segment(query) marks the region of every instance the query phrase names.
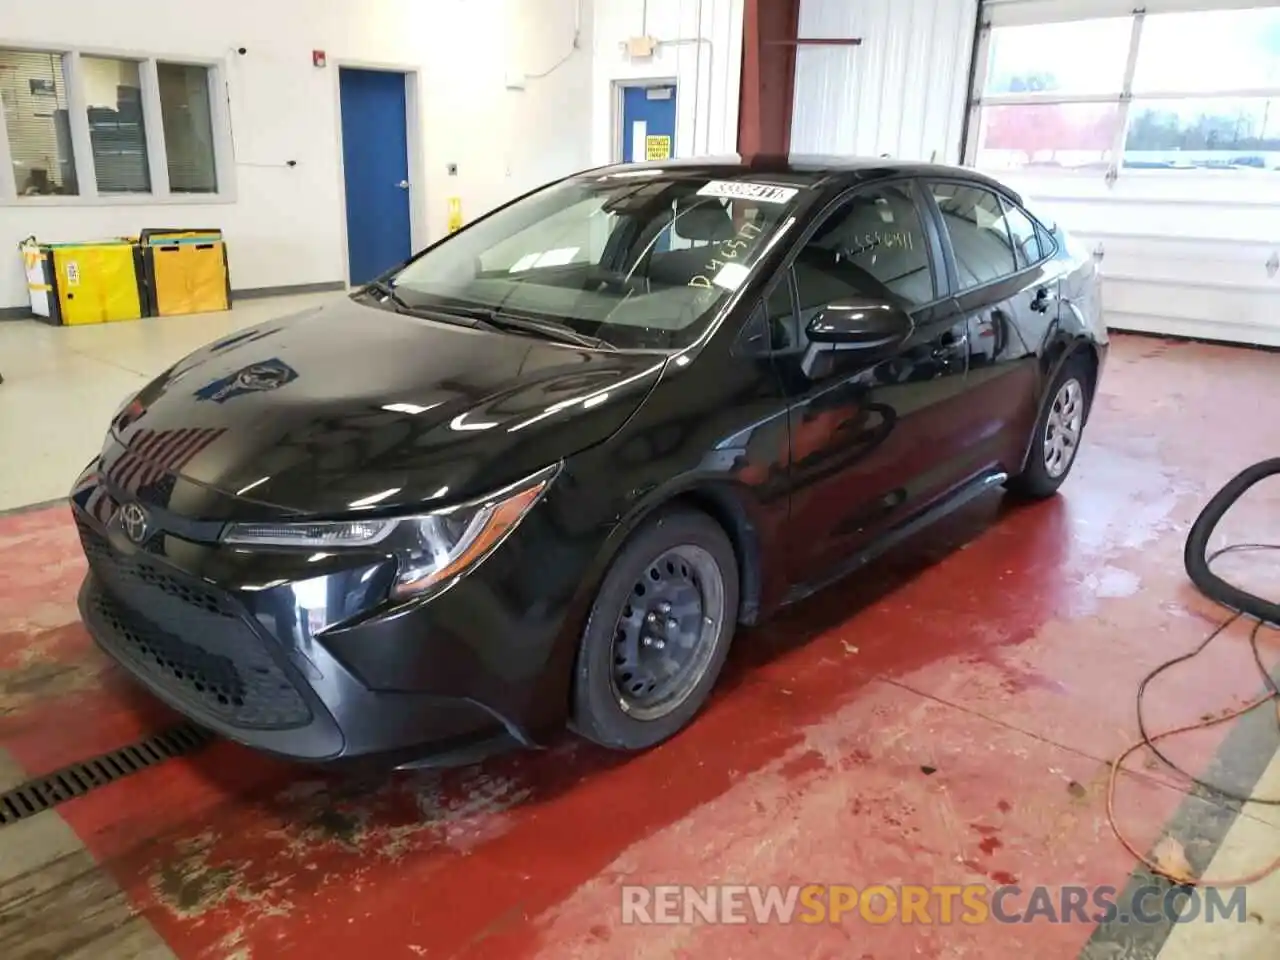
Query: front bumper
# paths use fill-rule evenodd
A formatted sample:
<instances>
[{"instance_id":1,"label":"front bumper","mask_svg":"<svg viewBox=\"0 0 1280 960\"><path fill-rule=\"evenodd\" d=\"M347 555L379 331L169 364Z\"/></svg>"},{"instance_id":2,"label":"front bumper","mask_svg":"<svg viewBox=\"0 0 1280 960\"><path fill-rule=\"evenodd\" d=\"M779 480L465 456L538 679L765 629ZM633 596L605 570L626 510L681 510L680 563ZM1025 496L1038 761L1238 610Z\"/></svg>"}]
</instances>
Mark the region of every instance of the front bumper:
<instances>
[{"instance_id":1,"label":"front bumper","mask_svg":"<svg viewBox=\"0 0 1280 960\"><path fill-rule=\"evenodd\" d=\"M555 506L542 502L499 550L449 590L427 602L389 611L384 600L395 560L373 554L313 554L251 551L185 539L160 528L139 545L129 541L117 520L119 501L95 480L91 467L76 486L71 502L89 569L79 595L81 616L98 645L159 698L190 718L235 741L292 759L319 762L375 757L391 765L464 762L511 742L532 746L563 723L574 636L565 619L579 572L547 575L546 538ZM165 500L193 496L180 479Z\"/></svg>"}]
</instances>

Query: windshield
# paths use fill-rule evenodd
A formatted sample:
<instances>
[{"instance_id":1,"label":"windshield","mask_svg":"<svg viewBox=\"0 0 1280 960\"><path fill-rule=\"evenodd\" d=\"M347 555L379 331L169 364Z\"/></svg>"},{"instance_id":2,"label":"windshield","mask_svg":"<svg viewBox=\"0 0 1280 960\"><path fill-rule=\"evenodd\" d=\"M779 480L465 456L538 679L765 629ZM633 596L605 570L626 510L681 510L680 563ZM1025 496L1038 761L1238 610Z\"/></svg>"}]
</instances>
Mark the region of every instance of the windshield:
<instances>
[{"instance_id":1,"label":"windshield","mask_svg":"<svg viewBox=\"0 0 1280 960\"><path fill-rule=\"evenodd\" d=\"M642 169L584 176L549 186L494 213L420 256L390 280L399 298L408 308L494 310L507 316L553 321L619 348L677 349L694 341L747 276L791 214L800 191L797 186L714 179L671 171Z\"/></svg>"}]
</instances>

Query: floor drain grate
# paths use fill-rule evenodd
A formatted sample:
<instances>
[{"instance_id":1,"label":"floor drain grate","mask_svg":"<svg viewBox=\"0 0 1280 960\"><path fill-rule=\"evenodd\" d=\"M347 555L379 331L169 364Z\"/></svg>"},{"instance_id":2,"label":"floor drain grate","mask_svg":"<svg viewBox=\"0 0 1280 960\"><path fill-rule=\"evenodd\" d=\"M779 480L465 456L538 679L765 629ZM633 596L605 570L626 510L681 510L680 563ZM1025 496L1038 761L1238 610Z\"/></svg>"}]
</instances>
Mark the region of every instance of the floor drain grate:
<instances>
[{"instance_id":1,"label":"floor drain grate","mask_svg":"<svg viewBox=\"0 0 1280 960\"><path fill-rule=\"evenodd\" d=\"M33 816L69 800L175 757L194 752L211 741L214 735L210 731L190 723L182 723L152 736L28 781L0 794L0 827Z\"/></svg>"}]
</instances>

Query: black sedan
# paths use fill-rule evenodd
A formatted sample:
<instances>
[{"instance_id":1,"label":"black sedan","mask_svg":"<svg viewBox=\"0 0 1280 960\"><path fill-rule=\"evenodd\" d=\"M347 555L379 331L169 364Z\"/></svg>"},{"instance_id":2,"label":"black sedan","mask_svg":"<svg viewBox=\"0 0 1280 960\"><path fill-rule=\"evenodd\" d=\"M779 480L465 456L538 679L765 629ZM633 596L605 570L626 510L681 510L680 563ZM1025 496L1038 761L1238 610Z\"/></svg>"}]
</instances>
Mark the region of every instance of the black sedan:
<instances>
[{"instance_id":1,"label":"black sedan","mask_svg":"<svg viewBox=\"0 0 1280 960\"><path fill-rule=\"evenodd\" d=\"M1053 495L1074 463L1107 349L1094 259L1005 186L965 169L905 163L787 159L610 166L568 177L502 206L348 297L240 332L197 351L157 377L115 414L102 451L75 484L71 501L90 568L79 597L83 619L99 644L156 695L206 727L254 747L309 762L368 757L395 765L459 762L502 744L542 745L567 723L587 739L624 751L650 747L687 725L707 699L736 631L863 565L893 543L997 484L1027 498Z\"/></svg>"}]
</instances>

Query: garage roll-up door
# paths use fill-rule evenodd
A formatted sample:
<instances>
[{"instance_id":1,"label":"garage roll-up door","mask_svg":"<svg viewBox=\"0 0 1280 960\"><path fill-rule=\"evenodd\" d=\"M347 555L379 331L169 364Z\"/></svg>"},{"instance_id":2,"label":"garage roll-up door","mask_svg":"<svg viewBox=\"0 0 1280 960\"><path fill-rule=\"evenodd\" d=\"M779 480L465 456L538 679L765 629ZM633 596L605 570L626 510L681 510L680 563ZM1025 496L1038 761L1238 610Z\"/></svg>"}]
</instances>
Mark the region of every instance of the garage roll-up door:
<instances>
[{"instance_id":1,"label":"garage roll-up door","mask_svg":"<svg viewBox=\"0 0 1280 960\"><path fill-rule=\"evenodd\" d=\"M1107 320L1112 328L1280 346L1280 0L1145 0L983 0L965 150L966 161L1005 180L1090 245L1101 259Z\"/></svg>"}]
</instances>

